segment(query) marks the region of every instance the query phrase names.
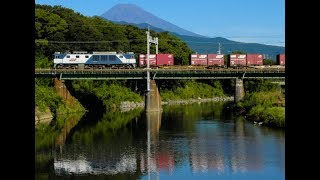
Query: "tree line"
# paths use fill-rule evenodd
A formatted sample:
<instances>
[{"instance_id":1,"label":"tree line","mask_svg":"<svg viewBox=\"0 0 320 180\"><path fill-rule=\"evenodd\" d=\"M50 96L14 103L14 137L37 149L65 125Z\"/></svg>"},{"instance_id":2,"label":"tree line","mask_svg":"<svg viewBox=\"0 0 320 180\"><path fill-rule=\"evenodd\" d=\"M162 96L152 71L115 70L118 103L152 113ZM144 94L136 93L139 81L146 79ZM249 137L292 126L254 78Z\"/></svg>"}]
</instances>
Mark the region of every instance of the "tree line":
<instances>
[{"instance_id":1,"label":"tree line","mask_svg":"<svg viewBox=\"0 0 320 180\"><path fill-rule=\"evenodd\" d=\"M52 55L54 52L77 51L105 51L128 52L133 52L137 54L146 54L147 46L145 29L140 29L131 25L122 25L111 22L97 16L89 17L83 15L70 9L59 6L40 5L36 3L35 10L35 44L36 66L45 64L36 61L48 61L46 58L48 58L50 63L46 63L45 66L50 66L52 62ZM189 48L185 42L167 32L160 32L150 31L151 36L159 38L159 53L171 53L175 55L175 61L180 64L188 64L188 57L193 51ZM150 53L155 53L154 45L151 46Z\"/></svg>"}]
</instances>

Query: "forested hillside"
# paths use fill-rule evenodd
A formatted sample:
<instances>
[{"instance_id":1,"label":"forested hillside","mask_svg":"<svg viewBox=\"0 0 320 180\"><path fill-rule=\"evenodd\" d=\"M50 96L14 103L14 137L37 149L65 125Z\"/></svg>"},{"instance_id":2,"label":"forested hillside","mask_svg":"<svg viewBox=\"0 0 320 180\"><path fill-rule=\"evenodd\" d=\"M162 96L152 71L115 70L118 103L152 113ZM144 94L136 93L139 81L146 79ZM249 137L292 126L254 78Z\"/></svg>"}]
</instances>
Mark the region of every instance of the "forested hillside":
<instances>
[{"instance_id":1,"label":"forested hillside","mask_svg":"<svg viewBox=\"0 0 320 180\"><path fill-rule=\"evenodd\" d=\"M35 14L35 27L36 61L42 61L40 62L36 62L36 66L50 66L53 52L78 51L110 51L123 52L146 53L146 31L131 25L121 25L106 21L100 17L96 16L92 17L86 17L70 9L59 6L36 5ZM188 64L188 55L193 52L187 45L178 38L166 32L156 33L158 32L151 31L151 36L159 38L159 52L168 53L173 53L175 56L175 62L180 63ZM155 48L153 44L150 53L155 53ZM45 63L44 64L44 60L49 62ZM50 60L45 60L47 58Z\"/></svg>"}]
</instances>

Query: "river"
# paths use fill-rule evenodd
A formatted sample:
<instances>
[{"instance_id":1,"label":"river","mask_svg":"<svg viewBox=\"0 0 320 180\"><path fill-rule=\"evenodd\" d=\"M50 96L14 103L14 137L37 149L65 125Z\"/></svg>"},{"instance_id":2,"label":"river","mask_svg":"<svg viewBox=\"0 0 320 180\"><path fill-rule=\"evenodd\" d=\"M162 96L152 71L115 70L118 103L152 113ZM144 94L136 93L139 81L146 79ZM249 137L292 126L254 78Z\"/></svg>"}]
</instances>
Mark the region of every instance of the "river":
<instances>
[{"instance_id":1,"label":"river","mask_svg":"<svg viewBox=\"0 0 320 180\"><path fill-rule=\"evenodd\" d=\"M230 109L231 104L220 102L211 102L189 105L163 106L163 111L159 113L146 113L138 109L126 113L116 112L103 114L92 112L76 117L70 117L57 121L59 125L53 122L49 125L44 125L36 130L36 152L35 156L36 168L36 179L186 179L231 179L260 180L264 179L285 180L285 135L284 130L265 127L248 122L243 117L234 115Z\"/></svg>"}]
</instances>

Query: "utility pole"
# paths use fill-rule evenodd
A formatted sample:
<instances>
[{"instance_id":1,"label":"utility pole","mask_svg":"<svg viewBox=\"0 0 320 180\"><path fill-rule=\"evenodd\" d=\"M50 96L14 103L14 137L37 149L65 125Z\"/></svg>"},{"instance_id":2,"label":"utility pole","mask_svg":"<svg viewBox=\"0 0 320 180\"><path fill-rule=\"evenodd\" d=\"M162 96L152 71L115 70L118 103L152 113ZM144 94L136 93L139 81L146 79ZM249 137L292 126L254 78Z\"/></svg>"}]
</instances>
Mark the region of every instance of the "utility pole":
<instances>
[{"instance_id":1,"label":"utility pole","mask_svg":"<svg viewBox=\"0 0 320 180\"><path fill-rule=\"evenodd\" d=\"M156 45L155 43L156 47L156 54L158 54L158 37L155 37Z\"/></svg>"},{"instance_id":2,"label":"utility pole","mask_svg":"<svg viewBox=\"0 0 320 180\"><path fill-rule=\"evenodd\" d=\"M220 54L221 54L221 44L219 42L219 45L217 53Z\"/></svg>"},{"instance_id":3,"label":"utility pole","mask_svg":"<svg viewBox=\"0 0 320 180\"><path fill-rule=\"evenodd\" d=\"M146 31L147 37L147 91L150 91L150 70L149 72L150 66L150 61L149 57L150 53L150 43L152 43L156 44L156 54L158 54L158 38L156 37L157 38L152 38L152 36L150 36L149 27L148 25L148 31Z\"/></svg>"},{"instance_id":4,"label":"utility pole","mask_svg":"<svg viewBox=\"0 0 320 180\"><path fill-rule=\"evenodd\" d=\"M147 74L147 91L150 91L150 74L149 67L150 69L149 59L150 49L149 34L149 28L148 26L148 31L146 32L147 34L147 71L148 69Z\"/></svg>"}]
</instances>

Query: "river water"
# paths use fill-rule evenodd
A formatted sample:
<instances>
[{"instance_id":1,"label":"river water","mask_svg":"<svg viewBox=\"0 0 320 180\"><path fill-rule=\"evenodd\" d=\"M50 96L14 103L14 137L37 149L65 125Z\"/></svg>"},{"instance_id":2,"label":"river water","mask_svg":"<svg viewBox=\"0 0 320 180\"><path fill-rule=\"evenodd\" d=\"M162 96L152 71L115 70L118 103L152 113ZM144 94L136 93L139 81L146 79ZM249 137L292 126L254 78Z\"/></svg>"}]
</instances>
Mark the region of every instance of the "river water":
<instances>
[{"instance_id":1,"label":"river water","mask_svg":"<svg viewBox=\"0 0 320 180\"><path fill-rule=\"evenodd\" d=\"M53 121L50 125L41 125L36 132L36 152L35 156L36 168L36 179L185 179L210 179L281 180L285 179L285 135L283 130L256 125L247 121L243 117L234 115L230 109L232 104L217 102L187 105L163 106L163 111L159 113L146 113L139 109L124 113L116 112L103 114L94 112L83 115L73 115Z\"/></svg>"}]
</instances>

